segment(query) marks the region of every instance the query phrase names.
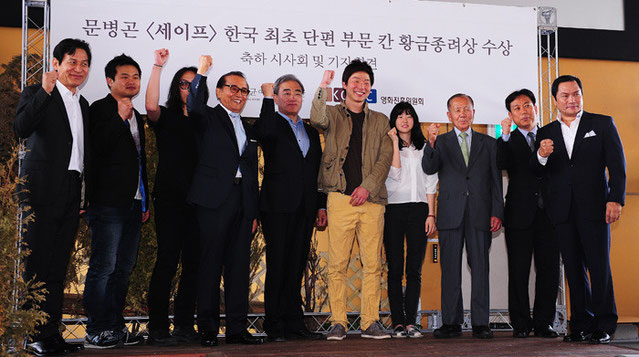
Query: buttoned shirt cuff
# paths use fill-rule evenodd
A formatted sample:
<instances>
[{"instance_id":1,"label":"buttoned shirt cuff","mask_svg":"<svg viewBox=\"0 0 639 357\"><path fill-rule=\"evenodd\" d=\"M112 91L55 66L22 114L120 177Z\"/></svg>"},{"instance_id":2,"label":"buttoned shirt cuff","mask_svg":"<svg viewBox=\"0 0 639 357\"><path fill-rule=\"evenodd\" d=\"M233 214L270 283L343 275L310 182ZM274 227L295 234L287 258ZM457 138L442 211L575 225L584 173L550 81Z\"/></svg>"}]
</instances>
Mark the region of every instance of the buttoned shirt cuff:
<instances>
[{"instance_id":1,"label":"buttoned shirt cuff","mask_svg":"<svg viewBox=\"0 0 639 357\"><path fill-rule=\"evenodd\" d=\"M501 137L504 142L508 142L511 134L509 133L507 134L502 134Z\"/></svg>"},{"instance_id":2,"label":"buttoned shirt cuff","mask_svg":"<svg viewBox=\"0 0 639 357\"><path fill-rule=\"evenodd\" d=\"M548 159L546 156L545 158L540 155L538 150L537 152L537 158L539 162L542 166L545 166L548 160Z\"/></svg>"}]
</instances>

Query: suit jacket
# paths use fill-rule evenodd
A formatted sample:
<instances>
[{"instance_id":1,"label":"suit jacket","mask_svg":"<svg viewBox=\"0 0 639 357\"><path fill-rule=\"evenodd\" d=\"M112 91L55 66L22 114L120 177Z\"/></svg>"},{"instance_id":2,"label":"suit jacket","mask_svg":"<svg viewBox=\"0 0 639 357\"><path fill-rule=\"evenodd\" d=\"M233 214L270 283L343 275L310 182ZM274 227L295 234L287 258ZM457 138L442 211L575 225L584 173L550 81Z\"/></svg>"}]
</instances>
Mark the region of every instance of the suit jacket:
<instances>
[{"instance_id":1,"label":"suit jacket","mask_svg":"<svg viewBox=\"0 0 639 357\"><path fill-rule=\"evenodd\" d=\"M118 107L116 99L109 94L102 99L96 101L90 106L91 122L90 129L94 162L93 168L91 189L89 193L89 202L109 206L127 205L133 202L138 188L139 180L139 164L141 159L142 169L142 179L144 184L147 207L149 202L148 198L149 194L146 165L144 122L138 111L134 109L140 140L140 156L138 160L138 152L129 128L118 113Z\"/></svg>"},{"instance_id":2,"label":"suit jacket","mask_svg":"<svg viewBox=\"0 0 639 357\"><path fill-rule=\"evenodd\" d=\"M529 161L537 176L542 177L542 196L552 224L566 223L570 215L571 201L579 208L579 212L588 220L605 221L606 202L612 201L625 205L626 168L623 147L613 119L609 116L590 113L584 111L576 135L571 158L568 157L559 120L547 124L538 131L536 147L537 150L542 139L552 139L554 144L554 151L548 158L546 165L540 165L536 155ZM605 176L608 168L609 179Z\"/></svg>"},{"instance_id":3,"label":"suit jacket","mask_svg":"<svg viewBox=\"0 0 639 357\"><path fill-rule=\"evenodd\" d=\"M500 137L497 141L497 165L500 170L506 170L509 178L508 188L506 196L504 219L504 226L511 228L522 229L529 229L533 223L538 206L541 184L541 179L535 176L529 165L531 158L535 156L522 132L518 130L511 131L510 139L506 142Z\"/></svg>"},{"instance_id":4,"label":"suit jacket","mask_svg":"<svg viewBox=\"0 0 639 357\"><path fill-rule=\"evenodd\" d=\"M257 148L257 136L253 127L242 121L246 134L246 144L244 151L240 154L232 122L226 111L220 104L213 108L206 105L205 97L207 77L197 75L192 82L188 99L188 106L189 116L194 122L196 129L196 136L198 155L198 159L188 197L189 202L211 209L217 209L223 205L233 185L237 170L239 165L242 175L242 206L244 213L249 219L257 218L258 208Z\"/></svg>"},{"instance_id":5,"label":"suit jacket","mask_svg":"<svg viewBox=\"0 0 639 357\"><path fill-rule=\"evenodd\" d=\"M14 123L14 131L18 137L27 139L26 144L27 151L19 173L19 177L26 177L26 184L18 188L19 198L25 200L34 205L45 205L53 203L62 188L62 182L67 172L72 149L73 140L68 117L64 103L60 93L55 86L50 95L38 84L24 88L21 94ZM81 96L80 101L84 133L84 176L86 180L90 165L89 105L85 98Z\"/></svg>"},{"instance_id":6,"label":"suit jacket","mask_svg":"<svg viewBox=\"0 0 639 357\"><path fill-rule=\"evenodd\" d=\"M260 197L260 210L267 212L291 213L296 210L304 198L304 208L308 214L314 216L318 208L325 208L325 204L319 195L317 180L320 161L322 152L319 135L316 129L304 122L304 126L310 142L310 146L306 157L304 157L290 124L279 114L275 112L273 99L264 99L259 119L254 124L263 152L265 164Z\"/></svg>"},{"instance_id":7,"label":"suit jacket","mask_svg":"<svg viewBox=\"0 0 639 357\"><path fill-rule=\"evenodd\" d=\"M468 168L465 164L454 129L447 133L439 135L433 149L429 144L425 145L422 167L427 174L439 173L438 213L437 226L439 230L454 229L459 227L463 222L465 208L468 202L469 210L469 218L476 229L484 231L490 231L490 217L494 216L503 220L503 195L501 174L496 165L496 140L486 135L472 131L472 137Z\"/></svg>"}]
</instances>

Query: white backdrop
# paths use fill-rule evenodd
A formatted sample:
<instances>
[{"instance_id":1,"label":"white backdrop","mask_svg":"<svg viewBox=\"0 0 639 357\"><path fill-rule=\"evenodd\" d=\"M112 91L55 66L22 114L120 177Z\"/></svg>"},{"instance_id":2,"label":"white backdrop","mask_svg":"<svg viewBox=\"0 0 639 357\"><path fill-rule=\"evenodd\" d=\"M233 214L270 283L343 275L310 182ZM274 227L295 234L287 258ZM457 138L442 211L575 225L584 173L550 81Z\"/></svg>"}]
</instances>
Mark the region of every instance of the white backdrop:
<instances>
[{"instance_id":1,"label":"white backdrop","mask_svg":"<svg viewBox=\"0 0 639 357\"><path fill-rule=\"evenodd\" d=\"M391 2L384 0L315 1L249 0L230 2L147 0L53 0L51 7L51 42L53 46L65 37L82 38L90 43L93 55L92 70L81 92L91 102L104 96L108 91L104 76L104 66L114 56L125 53L137 60L142 68L142 90L134 102L137 109L144 113L144 92L153 61L153 50L164 47L170 50L171 56L163 71L161 101L165 101L169 83L174 73L183 66L196 65L199 54L212 54L214 64L209 75L209 86L213 86L221 74L234 70L243 70L253 91L242 115L252 117L258 116L261 102L260 83L273 82L281 74L293 73L301 79L307 90L301 115L307 119L310 109L310 100L326 68L336 70L336 78L333 83L333 102L341 99L341 72L350 59L358 57L370 61L375 70L375 81L369 101L371 108L388 114L398 100L407 100L414 104L422 122L447 122L445 102L453 93L464 92L474 97L477 112L475 123L497 124L505 116L504 99L511 91L525 87L537 92L536 8L430 2L408 0ZM209 104L218 104L213 95Z\"/></svg>"}]
</instances>

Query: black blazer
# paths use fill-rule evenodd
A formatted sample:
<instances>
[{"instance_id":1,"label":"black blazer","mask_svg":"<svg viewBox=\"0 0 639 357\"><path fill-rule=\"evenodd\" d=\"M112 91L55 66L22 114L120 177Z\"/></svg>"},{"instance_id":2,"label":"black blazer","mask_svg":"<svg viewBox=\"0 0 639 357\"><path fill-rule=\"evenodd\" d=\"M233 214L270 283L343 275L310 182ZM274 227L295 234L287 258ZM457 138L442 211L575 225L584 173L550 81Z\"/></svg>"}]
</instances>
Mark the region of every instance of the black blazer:
<instances>
[{"instance_id":1,"label":"black blazer","mask_svg":"<svg viewBox=\"0 0 639 357\"><path fill-rule=\"evenodd\" d=\"M196 130L196 136L198 155L198 159L188 197L189 202L211 209L217 209L223 205L233 185L237 169L239 164L242 175L242 207L245 215L250 219L258 218L257 138L254 128L243 121L243 125L246 133L246 147L240 156L232 122L226 110L220 105L213 108L206 105L205 97L207 76L196 75L191 85L188 103L189 118L193 120Z\"/></svg>"},{"instance_id":2,"label":"black blazer","mask_svg":"<svg viewBox=\"0 0 639 357\"><path fill-rule=\"evenodd\" d=\"M322 198L327 196L318 193L317 184L318 171L322 152L319 135L316 129L304 122L304 127L311 143L305 158L302 154L293 131L287 120L274 111L274 100L264 98L259 119L254 124L263 152L265 164L260 197L260 211L270 212L290 213L295 211L304 198L304 207L308 215L315 216L317 208L325 208L325 202Z\"/></svg>"},{"instance_id":3,"label":"black blazer","mask_svg":"<svg viewBox=\"0 0 639 357\"><path fill-rule=\"evenodd\" d=\"M571 158L568 157L561 130L561 122L557 120L542 127L538 132L536 147L538 151L540 140L553 139L554 149L545 166L540 164L535 154L530 163L537 176L542 177L542 194L551 222L555 224L566 222L570 214L570 205L573 200L585 218L597 221L605 221L606 202L610 201L625 204L626 168L623 147L613 119L609 116L589 113L584 111L578 127ZM605 176L608 169L609 179Z\"/></svg>"},{"instance_id":4,"label":"black blazer","mask_svg":"<svg viewBox=\"0 0 639 357\"><path fill-rule=\"evenodd\" d=\"M94 163L92 173L92 182L88 200L92 203L110 206L127 205L133 201L138 188L139 172L138 152L133 138L128 127L118 113L117 101L109 94L102 99L95 101L90 107L91 123L90 128ZM146 163L144 122L138 111L134 109L140 138L142 173L142 179L144 184L147 207L142 209L148 208L149 189L148 185Z\"/></svg>"},{"instance_id":5,"label":"black blazer","mask_svg":"<svg viewBox=\"0 0 639 357\"><path fill-rule=\"evenodd\" d=\"M492 215L503 221L503 203L502 178L496 164L496 140L484 134L472 131L471 143L468 168L465 164L454 129L447 133L439 135L436 140L434 150L427 142L425 146L422 166L426 174L438 173L439 181L437 228L441 230L458 228L463 223L464 213L467 202L469 206L469 218L476 230L490 231L490 219Z\"/></svg>"},{"instance_id":6,"label":"black blazer","mask_svg":"<svg viewBox=\"0 0 639 357\"><path fill-rule=\"evenodd\" d=\"M25 200L34 205L45 205L53 203L62 188L62 181L67 173L71 155L73 138L65 105L56 86L50 95L38 84L24 88L21 94L14 123L14 132L20 138L26 138L26 154L19 173L19 177L26 177L27 183L23 186L18 187L19 199ZM80 101L84 132L84 174L85 180L89 170L91 159L90 153L89 116L89 105L85 98L81 96Z\"/></svg>"},{"instance_id":7,"label":"black blazer","mask_svg":"<svg viewBox=\"0 0 639 357\"><path fill-rule=\"evenodd\" d=\"M511 228L522 229L526 229L530 228L533 222L538 205L541 183L541 179L535 176L530 167L529 162L533 156L535 156L522 132L518 130L511 131L510 139L505 143L501 137L497 140L497 165L500 170L506 170L509 178L508 188L506 196L504 219L504 226Z\"/></svg>"}]
</instances>

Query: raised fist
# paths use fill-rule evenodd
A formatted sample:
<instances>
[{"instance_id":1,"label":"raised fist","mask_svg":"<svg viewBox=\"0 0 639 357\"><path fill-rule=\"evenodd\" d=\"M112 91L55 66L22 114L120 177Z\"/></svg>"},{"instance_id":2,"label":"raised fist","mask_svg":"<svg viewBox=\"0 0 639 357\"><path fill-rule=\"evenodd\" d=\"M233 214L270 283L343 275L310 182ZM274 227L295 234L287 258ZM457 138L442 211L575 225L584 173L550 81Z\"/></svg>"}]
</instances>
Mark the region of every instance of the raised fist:
<instances>
[{"instance_id":1,"label":"raised fist","mask_svg":"<svg viewBox=\"0 0 639 357\"><path fill-rule=\"evenodd\" d=\"M274 91L274 84L272 83L264 83L261 85L261 89L264 97L273 97Z\"/></svg>"},{"instance_id":2,"label":"raised fist","mask_svg":"<svg viewBox=\"0 0 639 357\"><path fill-rule=\"evenodd\" d=\"M43 73L42 82L42 86L45 91L50 95L55 86L58 78L58 72L56 71L49 71L51 72L47 72Z\"/></svg>"},{"instance_id":3,"label":"raised fist","mask_svg":"<svg viewBox=\"0 0 639 357\"><path fill-rule=\"evenodd\" d=\"M549 156L553 151L554 150L553 141L550 139L545 139L540 142L539 153L540 156L545 158Z\"/></svg>"},{"instance_id":4,"label":"raised fist","mask_svg":"<svg viewBox=\"0 0 639 357\"><path fill-rule=\"evenodd\" d=\"M333 70L326 70L323 75L322 82L321 80L320 86L321 88L325 88L329 86L332 81L334 77L335 73Z\"/></svg>"},{"instance_id":5,"label":"raised fist","mask_svg":"<svg viewBox=\"0 0 639 357\"><path fill-rule=\"evenodd\" d=\"M212 57L209 55L200 55L199 60L198 68L198 72L197 73L201 75L206 75L212 64Z\"/></svg>"},{"instance_id":6,"label":"raised fist","mask_svg":"<svg viewBox=\"0 0 639 357\"><path fill-rule=\"evenodd\" d=\"M428 140L431 145L431 147L434 147L434 144L438 134L440 125L439 123L434 123L428 126Z\"/></svg>"},{"instance_id":7,"label":"raised fist","mask_svg":"<svg viewBox=\"0 0 639 357\"><path fill-rule=\"evenodd\" d=\"M133 113L133 106L132 102L130 98L123 98L120 100L118 100L118 113L123 120L127 120L131 118Z\"/></svg>"},{"instance_id":8,"label":"raised fist","mask_svg":"<svg viewBox=\"0 0 639 357\"><path fill-rule=\"evenodd\" d=\"M394 144L396 145L397 144L399 139L398 137L397 130L396 128L392 128L387 134L391 139L393 143Z\"/></svg>"},{"instance_id":9,"label":"raised fist","mask_svg":"<svg viewBox=\"0 0 639 357\"><path fill-rule=\"evenodd\" d=\"M501 121L502 129L502 135L506 135L510 134L512 126L512 119L509 118L511 117L507 117Z\"/></svg>"},{"instance_id":10,"label":"raised fist","mask_svg":"<svg viewBox=\"0 0 639 357\"><path fill-rule=\"evenodd\" d=\"M158 66L163 66L166 62L168 60L169 54L169 50L164 48L153 51L155 60L154 64Z\"/></svg>"}]
</instances>

